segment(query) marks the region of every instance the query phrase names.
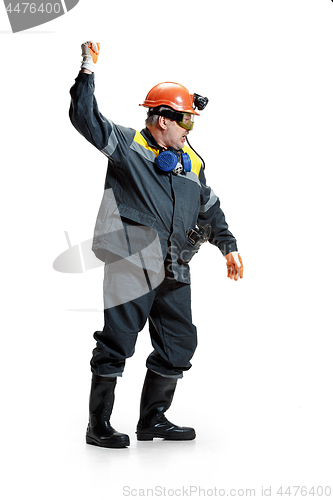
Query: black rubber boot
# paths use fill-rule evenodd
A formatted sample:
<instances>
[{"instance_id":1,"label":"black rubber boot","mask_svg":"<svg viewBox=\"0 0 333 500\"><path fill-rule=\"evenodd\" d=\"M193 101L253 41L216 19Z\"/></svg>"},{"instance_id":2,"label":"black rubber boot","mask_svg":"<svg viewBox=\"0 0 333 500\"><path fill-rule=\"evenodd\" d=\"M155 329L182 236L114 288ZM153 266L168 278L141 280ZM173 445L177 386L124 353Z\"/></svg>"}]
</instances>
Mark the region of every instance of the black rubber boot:
<instances>
[{"instance_id":1,"label":"black rubber boot","mask_svg":"<svg viewBox=\"0 0 333 500\"><path fill-rule=\"evenodd\" d=\"M164 414L169 408L171 404L178 379L169 377L164 377L148 370L146 376L141 396L140 411L140 418L137 427L137 440L142 441L153 440L154 437L159 438L163 438L166 440L193 440L196 436L194 428L176 426L167 420Z\"/></svg>"},{"instance_id":2,"label":"black rubber boot","mask_svg":"<svg viewBox=\"0 0 333 500\"><path fill-rule=\"evenodd\" d=\"M130 445L129 435L121 434L111 427L109 420L112 412L114 401L114 392L117 380L116 377L104 377L93 374L92 379L89 407L89 422L86 435L86 443L97 446L109 448L123 448Z\"/></svg>"}]
</instances>

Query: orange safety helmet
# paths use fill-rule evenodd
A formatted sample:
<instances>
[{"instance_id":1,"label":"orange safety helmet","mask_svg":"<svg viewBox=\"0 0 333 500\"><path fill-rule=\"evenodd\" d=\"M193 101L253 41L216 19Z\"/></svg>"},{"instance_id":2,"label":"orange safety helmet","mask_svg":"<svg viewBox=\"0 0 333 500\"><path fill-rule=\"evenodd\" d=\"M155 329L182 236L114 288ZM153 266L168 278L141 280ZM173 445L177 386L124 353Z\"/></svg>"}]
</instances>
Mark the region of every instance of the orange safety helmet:
<instances>
[{"instance_id":1,"label":"orange safety helmet","mask_svg":"<svg viewBox=\"0 0 333 500\"><path fill-rule=\"evenodd\" d=\"M162 105L171 107L174 110L184 113L199 115L193 108L193 95L183 86L177 83L171 82L164 82L154 86L148 93L145 100L140 106L151 108L162 106Z\"/></svg>"}]
</instances>

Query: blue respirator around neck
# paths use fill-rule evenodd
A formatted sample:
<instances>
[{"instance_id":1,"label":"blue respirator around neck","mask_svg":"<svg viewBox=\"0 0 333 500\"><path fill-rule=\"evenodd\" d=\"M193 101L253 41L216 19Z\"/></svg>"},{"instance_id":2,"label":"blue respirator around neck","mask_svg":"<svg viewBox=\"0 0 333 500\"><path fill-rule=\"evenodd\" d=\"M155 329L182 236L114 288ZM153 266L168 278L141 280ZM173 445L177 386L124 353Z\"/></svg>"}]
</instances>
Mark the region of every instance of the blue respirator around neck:
<instances>
[{"instance_id":1,"label":"blue respirator around neck","mask_svg":"<svg viewBox=\"0 0 333 500\"><path fill-rule=\"evenodd\" d=\"M173 173L190 172L191 170L191 160L188 154L181 151L177 151L171 148L161 152L156 159L156 163L159 169L165 172L175 172Z\"/></svg>"}]
</instances>

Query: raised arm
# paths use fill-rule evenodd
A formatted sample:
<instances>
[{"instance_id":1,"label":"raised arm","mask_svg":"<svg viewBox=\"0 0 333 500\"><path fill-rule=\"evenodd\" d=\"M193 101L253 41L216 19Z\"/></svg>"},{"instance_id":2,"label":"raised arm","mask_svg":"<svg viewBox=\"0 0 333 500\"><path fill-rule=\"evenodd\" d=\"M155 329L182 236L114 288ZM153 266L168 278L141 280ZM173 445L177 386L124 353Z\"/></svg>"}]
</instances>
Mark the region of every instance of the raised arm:
<instances>
[{"instance_id":1,"label":"raised arm","mask_svg":"<svg viewBox=\"0 0 333 500\"><path fill-rule=\"evenodd\" d=\"M81 70L75 81L75 83L70 91L71 101L69 113L70 119L73 125L78 131L82 135L92 144L100 150L106 147L112 130L111 123L100 113L94 93L95 89L95 79L93 71L98 59L99 51L99 45L92 42L87 42L81 46L82 52L82 58Z\"/></svg>"}]
</instances>

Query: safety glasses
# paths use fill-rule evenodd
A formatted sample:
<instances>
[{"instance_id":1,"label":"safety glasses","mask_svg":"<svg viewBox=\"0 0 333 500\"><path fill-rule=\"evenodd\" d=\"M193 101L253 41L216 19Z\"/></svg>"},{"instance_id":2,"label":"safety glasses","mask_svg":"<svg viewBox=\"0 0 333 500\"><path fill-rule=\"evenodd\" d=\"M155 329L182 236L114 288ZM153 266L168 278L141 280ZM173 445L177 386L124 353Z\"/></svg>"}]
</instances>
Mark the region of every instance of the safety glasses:
<instances>
[{"instance_id":1,"label":"safety glasses","mask_svg":"<svg viewBox=\"0 0 333 500\"><path fill-rule=\"evenodd\" d=\"M170 109L150 109L148 116L150 116L154 114L157 115L166 117L174 121L176 121L179 126L187 130L192 130L194 125L194 119L195 115L190 113L184 113Z\"/></svg>"},{"instance_id":2,"label":"safety glasses","mask_svg":"<svg viewBox=\"0 0 333 500\"><path fill-rule=\"evenodd\" d=\"M177 124L181 127L187 130L192 130L194 125L194 119L195 115L194 114L184 113L178 113L176 114L181 116L181 120L177 120Z\"/></svg>"}]
</instances>

